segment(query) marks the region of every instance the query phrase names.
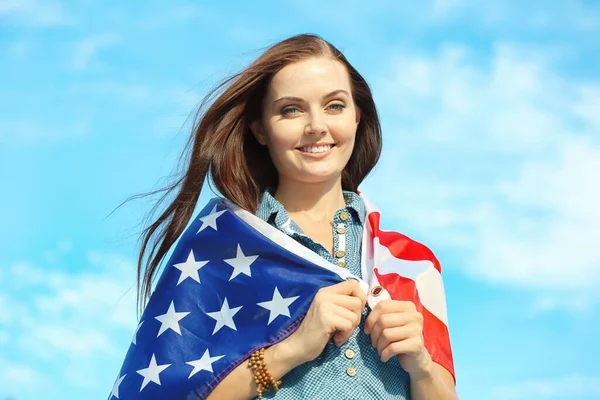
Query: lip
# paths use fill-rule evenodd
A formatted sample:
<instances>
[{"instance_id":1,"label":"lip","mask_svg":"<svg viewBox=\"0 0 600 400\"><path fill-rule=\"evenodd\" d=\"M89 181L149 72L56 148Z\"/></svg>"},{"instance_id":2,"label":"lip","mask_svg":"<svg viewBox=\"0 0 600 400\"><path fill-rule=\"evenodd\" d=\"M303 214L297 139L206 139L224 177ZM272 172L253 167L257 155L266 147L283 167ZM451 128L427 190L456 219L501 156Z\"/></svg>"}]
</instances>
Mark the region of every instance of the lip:
<instances>
[{"instance_id":1,"label":"lip","mask_svg":"<svg viewBox=\"0 0 600 400\"><path fill-rule=\"evenodd\" d=\"M335 147L335 143L317 143L315 144L308 144L295 149L296 150L305 157L308 158L312 159L317 160L327 157ZM318 146L325 146L327 145L331 145L331 148L325 152L321 153L312 153L304 152L300 150L301 147Z\"/></svg>"},{"instance_id":2,"label":"lip","mask_svg":"<svg viewBox=\"0 0 600 400\"><path fill-rule=\"evenodd\" d=\"M299 149L303 147L323 146L329 145L334 146L335 146L335 143L317 142L315 143L313 143L305 144L301 146L297 147L297 149Z\"/></svg>"}]
</instances>

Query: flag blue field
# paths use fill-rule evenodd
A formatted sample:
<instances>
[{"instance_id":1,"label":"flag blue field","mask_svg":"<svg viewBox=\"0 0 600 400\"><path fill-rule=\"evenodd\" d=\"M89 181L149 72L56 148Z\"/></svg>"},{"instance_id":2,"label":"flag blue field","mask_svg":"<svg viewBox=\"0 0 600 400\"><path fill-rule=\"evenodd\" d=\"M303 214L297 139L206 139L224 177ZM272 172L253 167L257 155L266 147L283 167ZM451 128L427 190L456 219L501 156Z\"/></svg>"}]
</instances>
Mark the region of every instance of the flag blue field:
<instances>
[{"instance_id":1,"label":"flag blue field","mask_svg":"<svg viewBox=\"0 0 600 400\"><path fill-rule=\"evenodd\" d=\"M396 230L430 246L442 264L459 396L465 400L581 400L600 399L600 344L600 249L600 41L600 2L546 0L486 2L466 0L314 2L144 2L32 0L0 0L0 221L0 400L107 398L126 354L138 325L135 303L137 239L153 203L148 199L136 200L111 213L126 197L165 186L174 172L200 100L215 83L246 66L270 44L299 33L317 33L341 49L371 85L381 118L385 145L381 161L360 188L386 215L385 229ZM176 304L163 310L171 322L183 310ZM203 366L221 353L199 354ZM199 209L214 195L207 189L200 198ZM157 357L155 369L166 362ZM230 301L231 312L240 305Z\"/></svg>"},{"instance_id":2,"label":"flag blue field","mask_svg":"<svg viewBox=\"0 0 600 400\"><path fill-rule=\"evenodd\" d=\"M194 219L183 234L166 265L141 318L122 366L108 399L203 399L232 370L243 362L257 349L280 342L296 329L302 316L306 314L317 289L344 281L343 277L295 254L282 243L274 241L261 234L218 200L213 198Z\"/></svg>"}]
</instances>

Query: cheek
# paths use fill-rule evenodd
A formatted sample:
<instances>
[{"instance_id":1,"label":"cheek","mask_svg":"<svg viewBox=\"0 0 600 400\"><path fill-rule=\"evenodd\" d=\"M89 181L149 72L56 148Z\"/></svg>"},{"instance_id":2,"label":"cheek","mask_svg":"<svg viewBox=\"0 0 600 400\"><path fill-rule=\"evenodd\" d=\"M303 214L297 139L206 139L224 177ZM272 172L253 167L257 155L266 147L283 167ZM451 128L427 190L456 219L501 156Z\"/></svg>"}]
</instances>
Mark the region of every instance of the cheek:
<instances>
[{"instance_id":1,"label":"cheek","mask_svg":"<svg viewBox=\"0 0 600 400\"><path fill-rule=\"evenodd\" d=\"M269 138L268 144L271 151L276 153L280 153L284 152L288 150L294 146L293 139L286 135L273 134Z\"/></svg>"},{"instance_id":2,"label":"cheek","mask_svg":"<svg viewBox=\"0 0 600 400\"><path fill-rule=\"evenodd\" d=\"M354 121L344 121L331 130L336 133L337 139L347 143L353 143L356 135L357 125Z\"/></svg>"}]
</instances>

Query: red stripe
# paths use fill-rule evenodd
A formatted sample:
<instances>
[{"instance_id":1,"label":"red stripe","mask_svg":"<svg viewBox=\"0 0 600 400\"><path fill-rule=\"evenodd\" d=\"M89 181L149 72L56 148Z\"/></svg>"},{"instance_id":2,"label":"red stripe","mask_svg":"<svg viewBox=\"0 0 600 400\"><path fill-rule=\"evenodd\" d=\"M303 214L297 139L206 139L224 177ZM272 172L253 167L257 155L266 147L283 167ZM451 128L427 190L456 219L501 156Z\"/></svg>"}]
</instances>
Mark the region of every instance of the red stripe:
<instances>
[{"instance_id":1,"label":"red stripe","mask_svg":"<svg viewBox=\"0 0 600 400\"><path fill-rule=\"evenodd\" d=\"M381 275L375 271L381 285L386 288L393 300L406 301L411 301L415 304L417 311L423 315L423 333L425 346L433 361L439 364L448 370L455 380L455 373L448 328L445 324L423 306L419 298L417 289L414 281L394 273Z\"/></svg>"},{"instance_id":2,"label":"red stripe","mask_svg":"<svg viewBox=\"0 0 600 400\"><path fill-rule=\"evenodd\" d=\"M381 275L375 270L380 283L389 292L392 299L403 301L411 301L415 304L417 311L423 315L424 323L423 330L425 346L434 361L448 370L456 381L455 372L448 328L446 324L426 309L422 304L414 281L394 273ZM426 246L413 240L406 236L396 232L379 230L380 213L373 212L368 215L368 220L374 237L378 237L381 244L387 247L392 255L396 258L413 261L430 260L436 269L441 273L441 265L431 250Z\"/></svg>"}]
</instances>

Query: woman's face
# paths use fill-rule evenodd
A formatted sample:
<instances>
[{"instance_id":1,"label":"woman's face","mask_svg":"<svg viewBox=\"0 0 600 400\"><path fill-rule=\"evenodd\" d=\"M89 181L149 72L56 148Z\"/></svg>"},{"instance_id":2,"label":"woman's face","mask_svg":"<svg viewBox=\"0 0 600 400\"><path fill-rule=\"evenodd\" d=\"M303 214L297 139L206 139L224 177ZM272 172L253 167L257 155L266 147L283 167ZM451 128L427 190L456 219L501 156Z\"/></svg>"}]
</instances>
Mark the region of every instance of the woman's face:
<instances>
[{"instance_id":1,"label":"woman's face","mask_svg":"<svg viewBox=\"0 0 600 400\"><path fill-rule=\"evenodd\" d=\"M348 72L343 64L329 58L311 58L306 60L288 65L274 75L268 87L263 103L263 114L260 126L253 124L253 132L261 144L267 145L274 164L278 171L280 183L284 181L304 183L334 183L341 178L341 174L352 153L360 115L352 97Z\"/></svg>"}]
</instances>

